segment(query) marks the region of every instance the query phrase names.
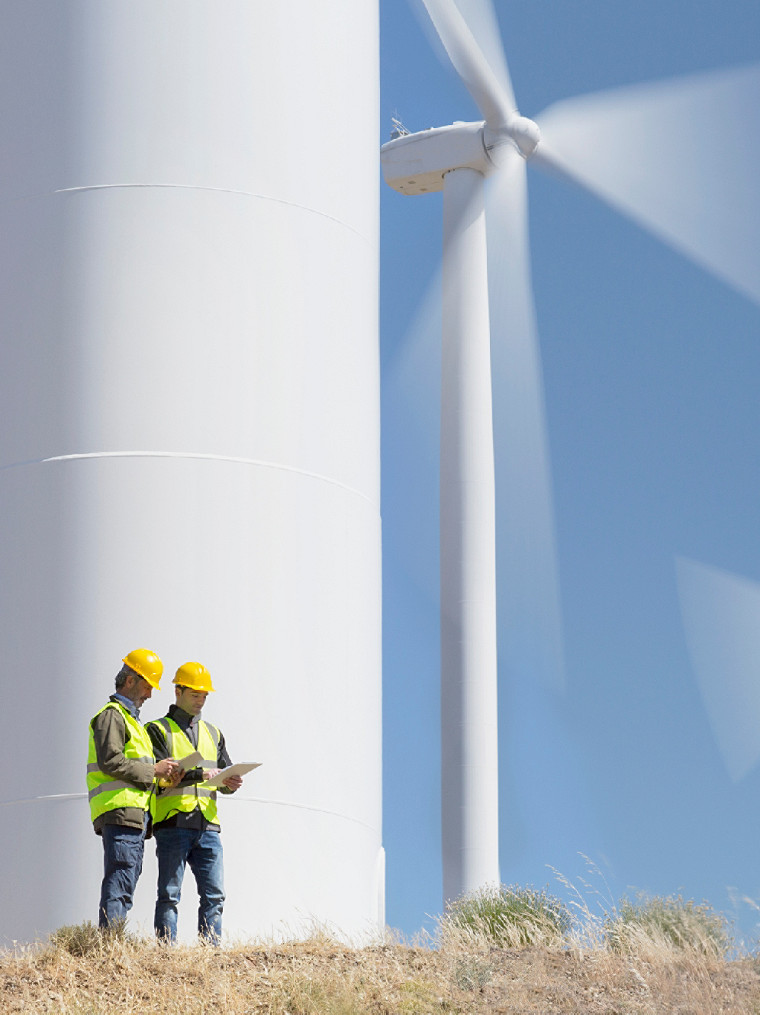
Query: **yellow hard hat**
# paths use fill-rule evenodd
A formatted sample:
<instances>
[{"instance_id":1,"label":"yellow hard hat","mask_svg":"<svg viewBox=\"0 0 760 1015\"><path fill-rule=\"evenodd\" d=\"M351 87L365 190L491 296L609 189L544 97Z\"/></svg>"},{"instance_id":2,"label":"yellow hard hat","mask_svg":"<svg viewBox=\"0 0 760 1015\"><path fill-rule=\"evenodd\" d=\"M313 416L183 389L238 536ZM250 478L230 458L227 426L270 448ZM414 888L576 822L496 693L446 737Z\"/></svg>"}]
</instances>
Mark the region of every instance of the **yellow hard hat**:
<instances>
[{"instance_id":1,"label":"yellow hard hat","mask_svg":"<svg viewBox=\"0 0 760 1015\"><path fill-rule=\"evenodd\" d=\"M210 674L203 665L197 662L187 662L180 667L176 672L173 682L176 685L180 685L196 691L211 692L215 690L211 682Z\"/></svg>"},{"instance_id":2,"label":"yellow hard hat","mask_svg":"<svg viewBox=\"0 0 760 1015\"><path fill-rule=\"evenodd\" d=\"M160 678L163 672L163 663L155 653L144 648L131 651L122 661L149 683L153 688L158 690Z\"/></svg>"}]
</instances>

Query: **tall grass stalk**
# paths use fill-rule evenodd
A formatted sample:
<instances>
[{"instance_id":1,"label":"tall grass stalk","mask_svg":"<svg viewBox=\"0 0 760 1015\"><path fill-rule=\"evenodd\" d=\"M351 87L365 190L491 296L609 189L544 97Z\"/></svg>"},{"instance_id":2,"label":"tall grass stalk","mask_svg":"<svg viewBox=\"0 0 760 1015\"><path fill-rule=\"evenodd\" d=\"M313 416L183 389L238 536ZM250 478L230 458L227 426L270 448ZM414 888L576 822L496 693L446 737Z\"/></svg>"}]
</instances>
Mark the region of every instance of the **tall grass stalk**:
<instances>
[{"instance_id":1,"label":"tall grass stalk","mask_svg":"<svg viewBox=\"0 0 760 1015\"><path fill-rule=\"evenodd\" d=\"M578 884L549 865L549 867L558 882L564 889L567 900L566 905L571 918L571 926L567 934L568 946L580 952L591 951L606 947L605 929L609 920L615 918L617 909L612 893L601 869L586 855L580 854L586 865L589 876L577 878Z\"/></svg>"},{"instance_id":2,"label":"tall grass stalk","mask_svg":"<svg viewBox=\"0 0 760 1015\"><path fill-rule=\"evenodd\" d=\"M663 952L691 952L715 959L721 959L727 955L732 943L732 938L727 920L707 903L698 904L691 900L684 900L681 896L673 897L649 896L641 895L636 902L623 898L615 916L605 923L605 933L607 944L614 952L644 955Z\"/></svg>"}]
</instances>

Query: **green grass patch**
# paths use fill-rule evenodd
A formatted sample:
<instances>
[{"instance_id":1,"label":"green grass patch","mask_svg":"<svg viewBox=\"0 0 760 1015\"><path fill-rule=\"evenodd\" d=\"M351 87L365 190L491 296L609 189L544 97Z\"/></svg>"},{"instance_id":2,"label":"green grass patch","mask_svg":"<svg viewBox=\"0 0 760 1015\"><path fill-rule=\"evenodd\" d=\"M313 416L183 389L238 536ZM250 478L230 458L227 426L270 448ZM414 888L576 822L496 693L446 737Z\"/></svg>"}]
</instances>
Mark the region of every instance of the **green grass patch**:
<instances>
[{"instance_id":1,"label":"green grass patch","mask_svg":"<svg viewBox=\"0 0 760 1015\"><path fill-rule=\"evenodd\" d=\"M571 916L565 904L544 889L540 890L530 887L500 885L487 887L465 895L449 905L441 923L441 929L444 939L462 935L484 941L496 947L517 948L539 945L549 947L560 945L571 927Z\"/></svg>"},{"instance_id":2,"label":"green grass patch","mask_svg":"<svg viewBox=\"0 0 760 1015\"><path fill-rule=\"evenodd\" d=\"M706 903L697 904L691 900L686 901L681 897L642 896L636 901L622 899L616 913L605 922L605 936L609 947L615 952L637 952L646 946L662 946L674 950L692 951L713 958L724 958L731 947L732 939L726 918Z\"/></svg>"}]
</instances>

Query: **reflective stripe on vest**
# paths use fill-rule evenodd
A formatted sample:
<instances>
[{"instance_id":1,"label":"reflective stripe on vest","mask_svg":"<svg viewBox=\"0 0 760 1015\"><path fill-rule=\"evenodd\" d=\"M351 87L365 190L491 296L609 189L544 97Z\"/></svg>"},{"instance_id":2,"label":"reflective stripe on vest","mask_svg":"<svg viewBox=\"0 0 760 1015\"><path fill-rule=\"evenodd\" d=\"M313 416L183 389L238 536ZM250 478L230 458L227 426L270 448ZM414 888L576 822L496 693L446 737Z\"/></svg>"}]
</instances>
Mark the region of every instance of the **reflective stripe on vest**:
<instances>
[{"instance_id":1,"label":"reflective stripe on vest","mask_svg":"<svg viewBox=\"0 0 760 1015\"><path fill-rule=\"evenodd\" d=\"M120 712L125 722L127 736L123 751L125 757L131 760L143 761L153 765L155 761L151 741L145 728L118 702L109 701L96 715L90 723L87 768L87 786L92 821L105 812L119 808L130 807L138 808L145 811L149 809L152 789L143 790L128 782L113 777L102 771L98 765L92 721L106 709L114 709Z\"/></svg>"},{"instance_id":2,"label":"reflective stripe on vest","mask_svg":"<svg viewBox=\"0 0 760 1015\"><path fill-rule=\"evenodd\" d=\"M189 813L198 808L209 823L218 823L215 789L204 787L202 783L192 783L161 790L154 803L153 819L155 824L162 822L176 812ZM170 717L164 717L149 724L161 727L165 735L170 756L179 761L195 752L195 748L184 731ZM203 761L199 767L210 768L218 768L219 729L200 719L198 723L198 752L202 755Z\"/></svg>"}]
</instances>

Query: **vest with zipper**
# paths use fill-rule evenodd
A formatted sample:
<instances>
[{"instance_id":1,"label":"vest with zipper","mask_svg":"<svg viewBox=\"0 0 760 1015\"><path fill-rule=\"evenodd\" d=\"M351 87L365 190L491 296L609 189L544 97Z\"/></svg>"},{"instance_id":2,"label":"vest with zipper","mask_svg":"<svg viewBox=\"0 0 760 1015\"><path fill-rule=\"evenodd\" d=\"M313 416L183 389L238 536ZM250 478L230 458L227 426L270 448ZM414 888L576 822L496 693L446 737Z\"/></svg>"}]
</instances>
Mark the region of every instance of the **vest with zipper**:
<instances>
[{"instance_id":1,"label":"vest with zipper","mask_svg":"<svg viewBox=\"0 0 760 1015\"><path fill-rule=\"evenodd\" d=\"M208 824L218 824L216 790L205 786L200 781L163 789L156 798L153 810L154 825L158 825L176 813L190 813L198 808ZM216 727L202 720L198 722L198 747L194 747L187 735L172 718L165 716L158 720L153 720L149 725L160 727L164 733L170 757L180 761L197 750L203 758L200 768L217 768L220 733Z\"/></svg>"}]
</instances>

